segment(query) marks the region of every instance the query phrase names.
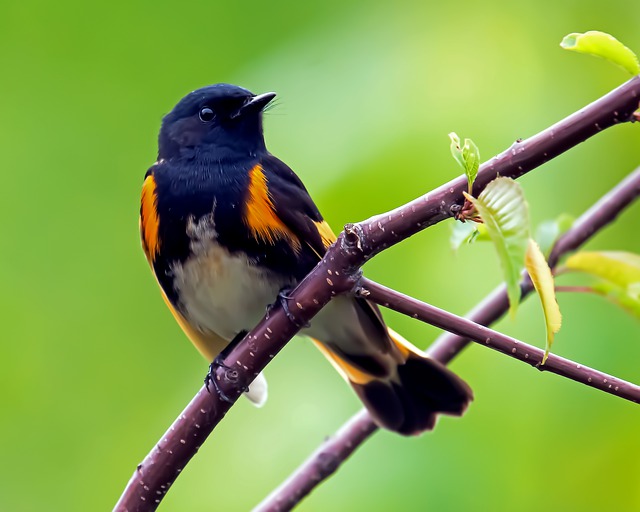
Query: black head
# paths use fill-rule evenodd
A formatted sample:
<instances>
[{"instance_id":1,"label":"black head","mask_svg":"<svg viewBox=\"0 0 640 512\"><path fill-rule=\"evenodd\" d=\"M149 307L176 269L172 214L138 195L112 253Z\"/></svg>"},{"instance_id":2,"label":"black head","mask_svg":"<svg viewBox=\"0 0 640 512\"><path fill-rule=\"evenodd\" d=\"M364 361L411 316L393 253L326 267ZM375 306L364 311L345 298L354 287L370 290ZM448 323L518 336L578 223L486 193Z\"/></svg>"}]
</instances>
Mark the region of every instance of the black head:
<instances>
[{"instance_id":1,"label":"black head","mask_svg":"<svg viewBox=\"0 0 640 512\"><path fill-rule=\"evenodd\" d=\"M159 138L159 158L168 159L179 157L192 157L198 155L220 160L240 158L266 151L262 130L262 113L267 104L275 97L275 92L256 95L243 88L227 84L216 84L199 89L185 96L163 120Z\"/></svg>"}]
</instances>

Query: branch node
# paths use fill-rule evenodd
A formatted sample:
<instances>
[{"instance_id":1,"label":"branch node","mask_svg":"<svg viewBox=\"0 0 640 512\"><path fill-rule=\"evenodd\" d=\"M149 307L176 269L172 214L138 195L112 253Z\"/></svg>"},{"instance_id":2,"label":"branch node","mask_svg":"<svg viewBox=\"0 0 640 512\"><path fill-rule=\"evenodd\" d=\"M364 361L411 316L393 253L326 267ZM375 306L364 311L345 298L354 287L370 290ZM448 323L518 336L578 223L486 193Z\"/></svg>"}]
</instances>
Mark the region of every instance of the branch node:
<instances>
[{"instance_id":1,"label":"branch node","mask_svg":"<svg viewBox=\"0 0 640 512\"><path fill-rule=\"evenodd\" d=\"M363 252L362 244L363 232L362 227L358 224L353 224L352 223L344 225L344 234L343 243L341 248L347 251L351 254L355 251L359 252Z\"/></svg>"},{"instance_id":2,"label":"branch node","mask_svg":"<svg viewBox=\"0 0 640 512\"><path fill-rule=\"evenodd\" d=\"M354 293L357 297L366 298L370 295L370 291L363 286L359 281L354 289Z\"/></svg>"}]
</instances>

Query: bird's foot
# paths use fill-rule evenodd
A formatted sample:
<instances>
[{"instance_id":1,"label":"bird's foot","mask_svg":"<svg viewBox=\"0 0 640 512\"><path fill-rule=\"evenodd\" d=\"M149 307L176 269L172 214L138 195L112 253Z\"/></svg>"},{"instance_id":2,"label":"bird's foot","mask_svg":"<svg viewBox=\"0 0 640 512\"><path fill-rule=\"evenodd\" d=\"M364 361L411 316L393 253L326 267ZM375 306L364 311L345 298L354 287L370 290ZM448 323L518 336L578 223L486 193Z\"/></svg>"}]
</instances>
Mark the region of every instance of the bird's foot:
<instances>
[{"instance_id":1,"label":"bird's foot","mask_svg":"<svg viewBox=\"0 0 640 512\"><path fill-rule=\"evenodd\" d=\"M212 385L222 400L232 404L233 402L220 387L216 375L217 368L221 368L225 370L225 379L238 386L239 372L235 369L225 364L225 359L233 349L246 335L248 331L241 331L235 336L222 352L220 352L209 366L209 369L204 379L205 387L210 394L209 384ZM244 392L248 391L248 386L241 386L241 391Z\"/></svg>"},{"instance_id":2,"label":"bird's foot","mask_svg":"<svg viewBox=\"0 0 640 512\"><path fill-rule=\"evenodd\" d=\"M288 319L295 325L300 328L309 328L310 324L307 322L303 323L299 322L295 315L291 311L289 307L288 301L292 299L290 295L291 291L291 288L282 288L278 293L278 301L282 307ZM273 304L269 307L271 309L276 306ZM297 306L301 309L303 307Z\"/></svg>"}]
</instances>

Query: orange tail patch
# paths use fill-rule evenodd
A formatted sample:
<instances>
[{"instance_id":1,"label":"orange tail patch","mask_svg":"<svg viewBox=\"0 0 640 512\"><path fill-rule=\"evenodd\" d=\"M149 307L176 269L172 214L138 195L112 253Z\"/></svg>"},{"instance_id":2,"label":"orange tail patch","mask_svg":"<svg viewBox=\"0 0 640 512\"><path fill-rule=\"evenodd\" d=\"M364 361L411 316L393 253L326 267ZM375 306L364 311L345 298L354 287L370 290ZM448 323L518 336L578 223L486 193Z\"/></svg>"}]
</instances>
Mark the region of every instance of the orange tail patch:
<instances>
[{"instance_id":1,"label":"orange tail patch","mask_svg":"<svg viewBox=\"0 0 640 512\"><path fill-rule=\"evenodd\" d=\"M433 428L439 414L459 416L463 414L473 397L472 391L464 381L437 361L430 359L397 333L389 330L390 338L402 356L401 360L389 376L382 378L366 373L332 351L316 339L312 340L343 377L348 381L375 421L379 426L404 435L415 435Z\"/></svg>"}]
</instances>

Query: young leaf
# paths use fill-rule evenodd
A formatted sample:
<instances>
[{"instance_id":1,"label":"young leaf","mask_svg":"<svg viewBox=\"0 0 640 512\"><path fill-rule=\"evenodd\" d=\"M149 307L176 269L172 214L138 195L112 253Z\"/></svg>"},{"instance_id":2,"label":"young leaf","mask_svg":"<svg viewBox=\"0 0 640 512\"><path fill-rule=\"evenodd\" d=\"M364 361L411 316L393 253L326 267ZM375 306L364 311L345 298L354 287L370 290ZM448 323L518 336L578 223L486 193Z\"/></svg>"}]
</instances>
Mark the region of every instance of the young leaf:
<instances>
[{"instance_id":1,"label":"young leaf","mask_svg":"<svg viewBox=\"0 0 640 512\"><path fill-rule=\"evenodd\" d=\"M547 337L544 358L543 356L542 365L546 362L555 335L561 327L562 319L559 307L556 299L554 278L545 258L539 247L534 240L530 239L527 250L525 262L527 270L541 301L545 318Z\"/></svg>"},{"instance_id":2,"label":"young leaf","mask_svg":"<svg viewBox=\"0 0 640 512\"><path fill-rule=\"evenodd\" d=\"M573 33L565 36L560 45L563 49L594 55L608 60L621 67L633 75L640 74L640 65L637 57L634 52L624 45L611 35L600 31L588 31L583 34L579 33Z\"/></svg>"},{"instance_id":3,"label":"young leaf","mask_svg":"<svg viewBox=\"0 0 640 512\"><path fill-rule=\"evenodd\" d=\"M460 138L458 136L454 131L448 134L451 140L450 148L452 155L458 164L464 169L468 182L468 191L471 193L473 183L477 175L480 162L480 157L478 148L471 139L466 138L462 147L461 146Z\"/></svg>"},{"instance_id":4,"label":"young leaf","mask_svg":"<svg viewBox=\"0 0 640 512\"><path fill-rule=\"evenodd\" d=\"M468 182L468 190L471 194L473 184L477 175L480 163L480 157L479 150L475 144L471 139L467 138L466 137L462 153L465 164L465 171Z\"/></svg>"},{"instance_id":5,"label":"young leaf","mask_svg":"<svg viewBox=\"0 0 640 512\"><path fill-rule=\"evenodd\" d=\"M490 239L487 233L486 227L482 224L478 224L474 222L454 222L450 238L450 243L452 250L456 251L464 244L470 244L476 241L489 241Z\"/></svg>"},{"instance_id":6,"label":"young leaf","mask_svg":"<svg viewBox=\"0 0 640 512\"><path fill-rule=\"evenodd\" d=\"M640 294L640 255L627 252L609 251L591 252L583 251L575 254L568 258L565 265L568 270L581 271L603 279L616 285L623 289L628 290L631 295L636 295Z\"/></svg>"},{"instance_id":7,"label":"young leaf","mask_svg":"<svg viewBox=\"0 0 640 512\"><path fill-rule=\"evenodd\" d=\"M544 255L547 257L558 238L563 234L570 229L575 219L569 214L564 213L559 215L556 219L545 221L537 226L535 239Z\"/></svg>"},{"instance_id":8,"label":"young leaf","mask_svg":"<svg viewBox=\"0 0 640 512\"><path fill-rule=\"evenodd\" d=\"M510 305L510 313L514 316L520 297L520 272L524 265L529 237L529 230L528 207L521 188L514 180L508 178L500 177L490 182L477 199L465 193L466 198L473 203L478 211L497 250L505 278Z\"/></svg>"}]
</instances>

